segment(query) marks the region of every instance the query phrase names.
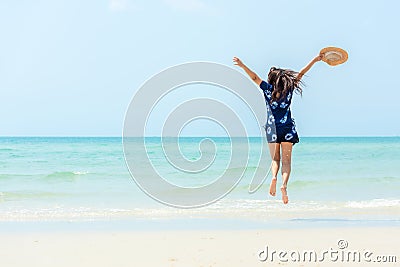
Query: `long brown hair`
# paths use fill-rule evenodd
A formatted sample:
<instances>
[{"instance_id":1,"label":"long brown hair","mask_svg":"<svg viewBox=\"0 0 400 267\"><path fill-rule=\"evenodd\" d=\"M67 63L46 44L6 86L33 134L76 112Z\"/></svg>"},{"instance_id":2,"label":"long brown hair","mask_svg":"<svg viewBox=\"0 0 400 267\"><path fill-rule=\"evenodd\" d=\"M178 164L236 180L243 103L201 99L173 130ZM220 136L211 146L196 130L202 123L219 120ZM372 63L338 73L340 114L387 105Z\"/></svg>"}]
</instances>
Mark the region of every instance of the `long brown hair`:
<instances>
[{"instance_id":1,"label":"long brown hair","mask_svg":"<svg viewBox=\"0 0 400 267\"><path fill-rule=\"evenodd\" d=\"M299 80L297 78L299 73L289 69L283 69L272 67L268 75L268 83L273 86L272 97L271 101L278 101L284 97L290 92L294 91L302 96L302 90L301 86L304 84Z\"/></svg>"}]
</instances>

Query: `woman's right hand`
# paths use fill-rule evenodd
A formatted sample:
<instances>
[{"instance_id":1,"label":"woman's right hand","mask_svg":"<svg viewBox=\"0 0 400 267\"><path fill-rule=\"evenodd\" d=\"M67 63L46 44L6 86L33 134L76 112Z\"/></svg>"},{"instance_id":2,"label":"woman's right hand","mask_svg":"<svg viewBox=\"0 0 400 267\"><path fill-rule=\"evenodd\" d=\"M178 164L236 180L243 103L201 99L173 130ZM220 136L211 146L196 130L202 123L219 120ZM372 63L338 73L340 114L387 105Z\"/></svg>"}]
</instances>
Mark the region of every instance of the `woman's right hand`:
<instances>
[{"instance_id":1,"label":"woman's right hand","mask_svg":"<svg viewBox=\"0 0 400 267\"><path fill-rule=\"evenodd\" d=\"M324 56L323 52L322 54L321 52L319 55L314 58L314 62L317 62L322 60Z\"/></svg>"},{"instance_id":2,"label":"woman's right hand","mask_svg":"<svg viewBox=\"0 0 400 267\"><path fill-rule=\"evenodd\" d=\"M243 63L238 57L234 57L233 59L234 65L236 65L242 68L243 68L244 64Z\"/></svg>"}]
</instances>

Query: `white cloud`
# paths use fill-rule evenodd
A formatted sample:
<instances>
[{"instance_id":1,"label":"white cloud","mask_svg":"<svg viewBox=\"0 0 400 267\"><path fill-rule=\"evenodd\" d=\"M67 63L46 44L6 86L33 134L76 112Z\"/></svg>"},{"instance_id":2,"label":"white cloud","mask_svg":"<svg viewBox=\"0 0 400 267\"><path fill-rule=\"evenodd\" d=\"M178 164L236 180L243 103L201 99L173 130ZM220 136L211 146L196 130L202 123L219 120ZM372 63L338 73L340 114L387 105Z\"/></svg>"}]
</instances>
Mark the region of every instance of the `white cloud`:
<instances>
[{"instance_id":1,"label":"white cloud","mask_svg":"<svg viewBox=\"0 0 400 267\"><path fill-rule=\"evenodd\" d=\"M129 5L129 4L128 0L110 0L109 2L109 6L111 10L116 11L123 11L128 9Z\"/></svg>"},{"instance_id":2,"label":"white cloud","mask_svg":"<svg viewBox=\"0 0 400 267\"><path fill-rule=\"evenodd\" d=\"M193 11L204 10L207 8L206 7L205 3L200 0L164 0L165 3L174 8L177 9L185 11Z\"/></svg>"}]
</instances>

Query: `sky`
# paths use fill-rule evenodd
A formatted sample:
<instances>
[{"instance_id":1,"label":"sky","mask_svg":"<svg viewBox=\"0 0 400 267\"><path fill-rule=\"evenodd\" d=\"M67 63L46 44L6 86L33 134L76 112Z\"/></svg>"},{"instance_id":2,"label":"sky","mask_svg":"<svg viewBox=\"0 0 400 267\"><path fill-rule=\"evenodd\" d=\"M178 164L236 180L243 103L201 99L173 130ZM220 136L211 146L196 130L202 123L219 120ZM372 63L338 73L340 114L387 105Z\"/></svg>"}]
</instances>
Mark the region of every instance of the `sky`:
<instances>
[{"instance_id":1,"label":"sky","mask_svg":"<svg viewBox=\"0 0 400 267\"><path fill-rule=\"evenodd\" d=\"M200 61L215 62L233 67L232 56L238 56L264 80L270 67L275 66L299 70L325 46L339 46L349 51L349 61L334 68L320 62L313 67L304 79L306 85L302 97L295 96L292 110L300 136L400 136L400 114L397 110L400 91L397 84L400 40L398 32L400 1L336 1L332 3L317 0L289 1L165 0L57 0L19 1L1 0L0 8L0 136L121 136L125 113L134 94L146 80L168 67L187 62ZM188 135L211 135L219 131L197 122L184 131Z\"/></svg>"}]
</instances>

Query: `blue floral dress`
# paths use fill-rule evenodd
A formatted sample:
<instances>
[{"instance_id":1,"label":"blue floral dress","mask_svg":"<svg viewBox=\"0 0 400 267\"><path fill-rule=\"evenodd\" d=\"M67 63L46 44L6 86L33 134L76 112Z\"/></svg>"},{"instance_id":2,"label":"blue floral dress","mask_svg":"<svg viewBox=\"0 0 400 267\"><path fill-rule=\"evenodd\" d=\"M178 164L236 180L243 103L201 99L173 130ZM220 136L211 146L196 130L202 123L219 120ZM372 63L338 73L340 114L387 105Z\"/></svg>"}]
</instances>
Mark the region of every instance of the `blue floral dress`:
<instances>
[{"instance_id":1,"label":"blue floral dress","mask_svg":"<svg viewBox=\"0 0 400 267\"><path fill-rule=\"evenodd\" d=\"M286 96L282 97L279 101L271 101L272 97L273 86L265 81L261 81L260 88L262 89L266 103L267 109L267 121L265 127L267 140L269 143L273 143L290 142L294 144L299 142L299 138L296 129L294 120L291 116L291 112L290 107L292 99L293 94L293 90L289 92Z\"/></svg>"}]
</instances>

